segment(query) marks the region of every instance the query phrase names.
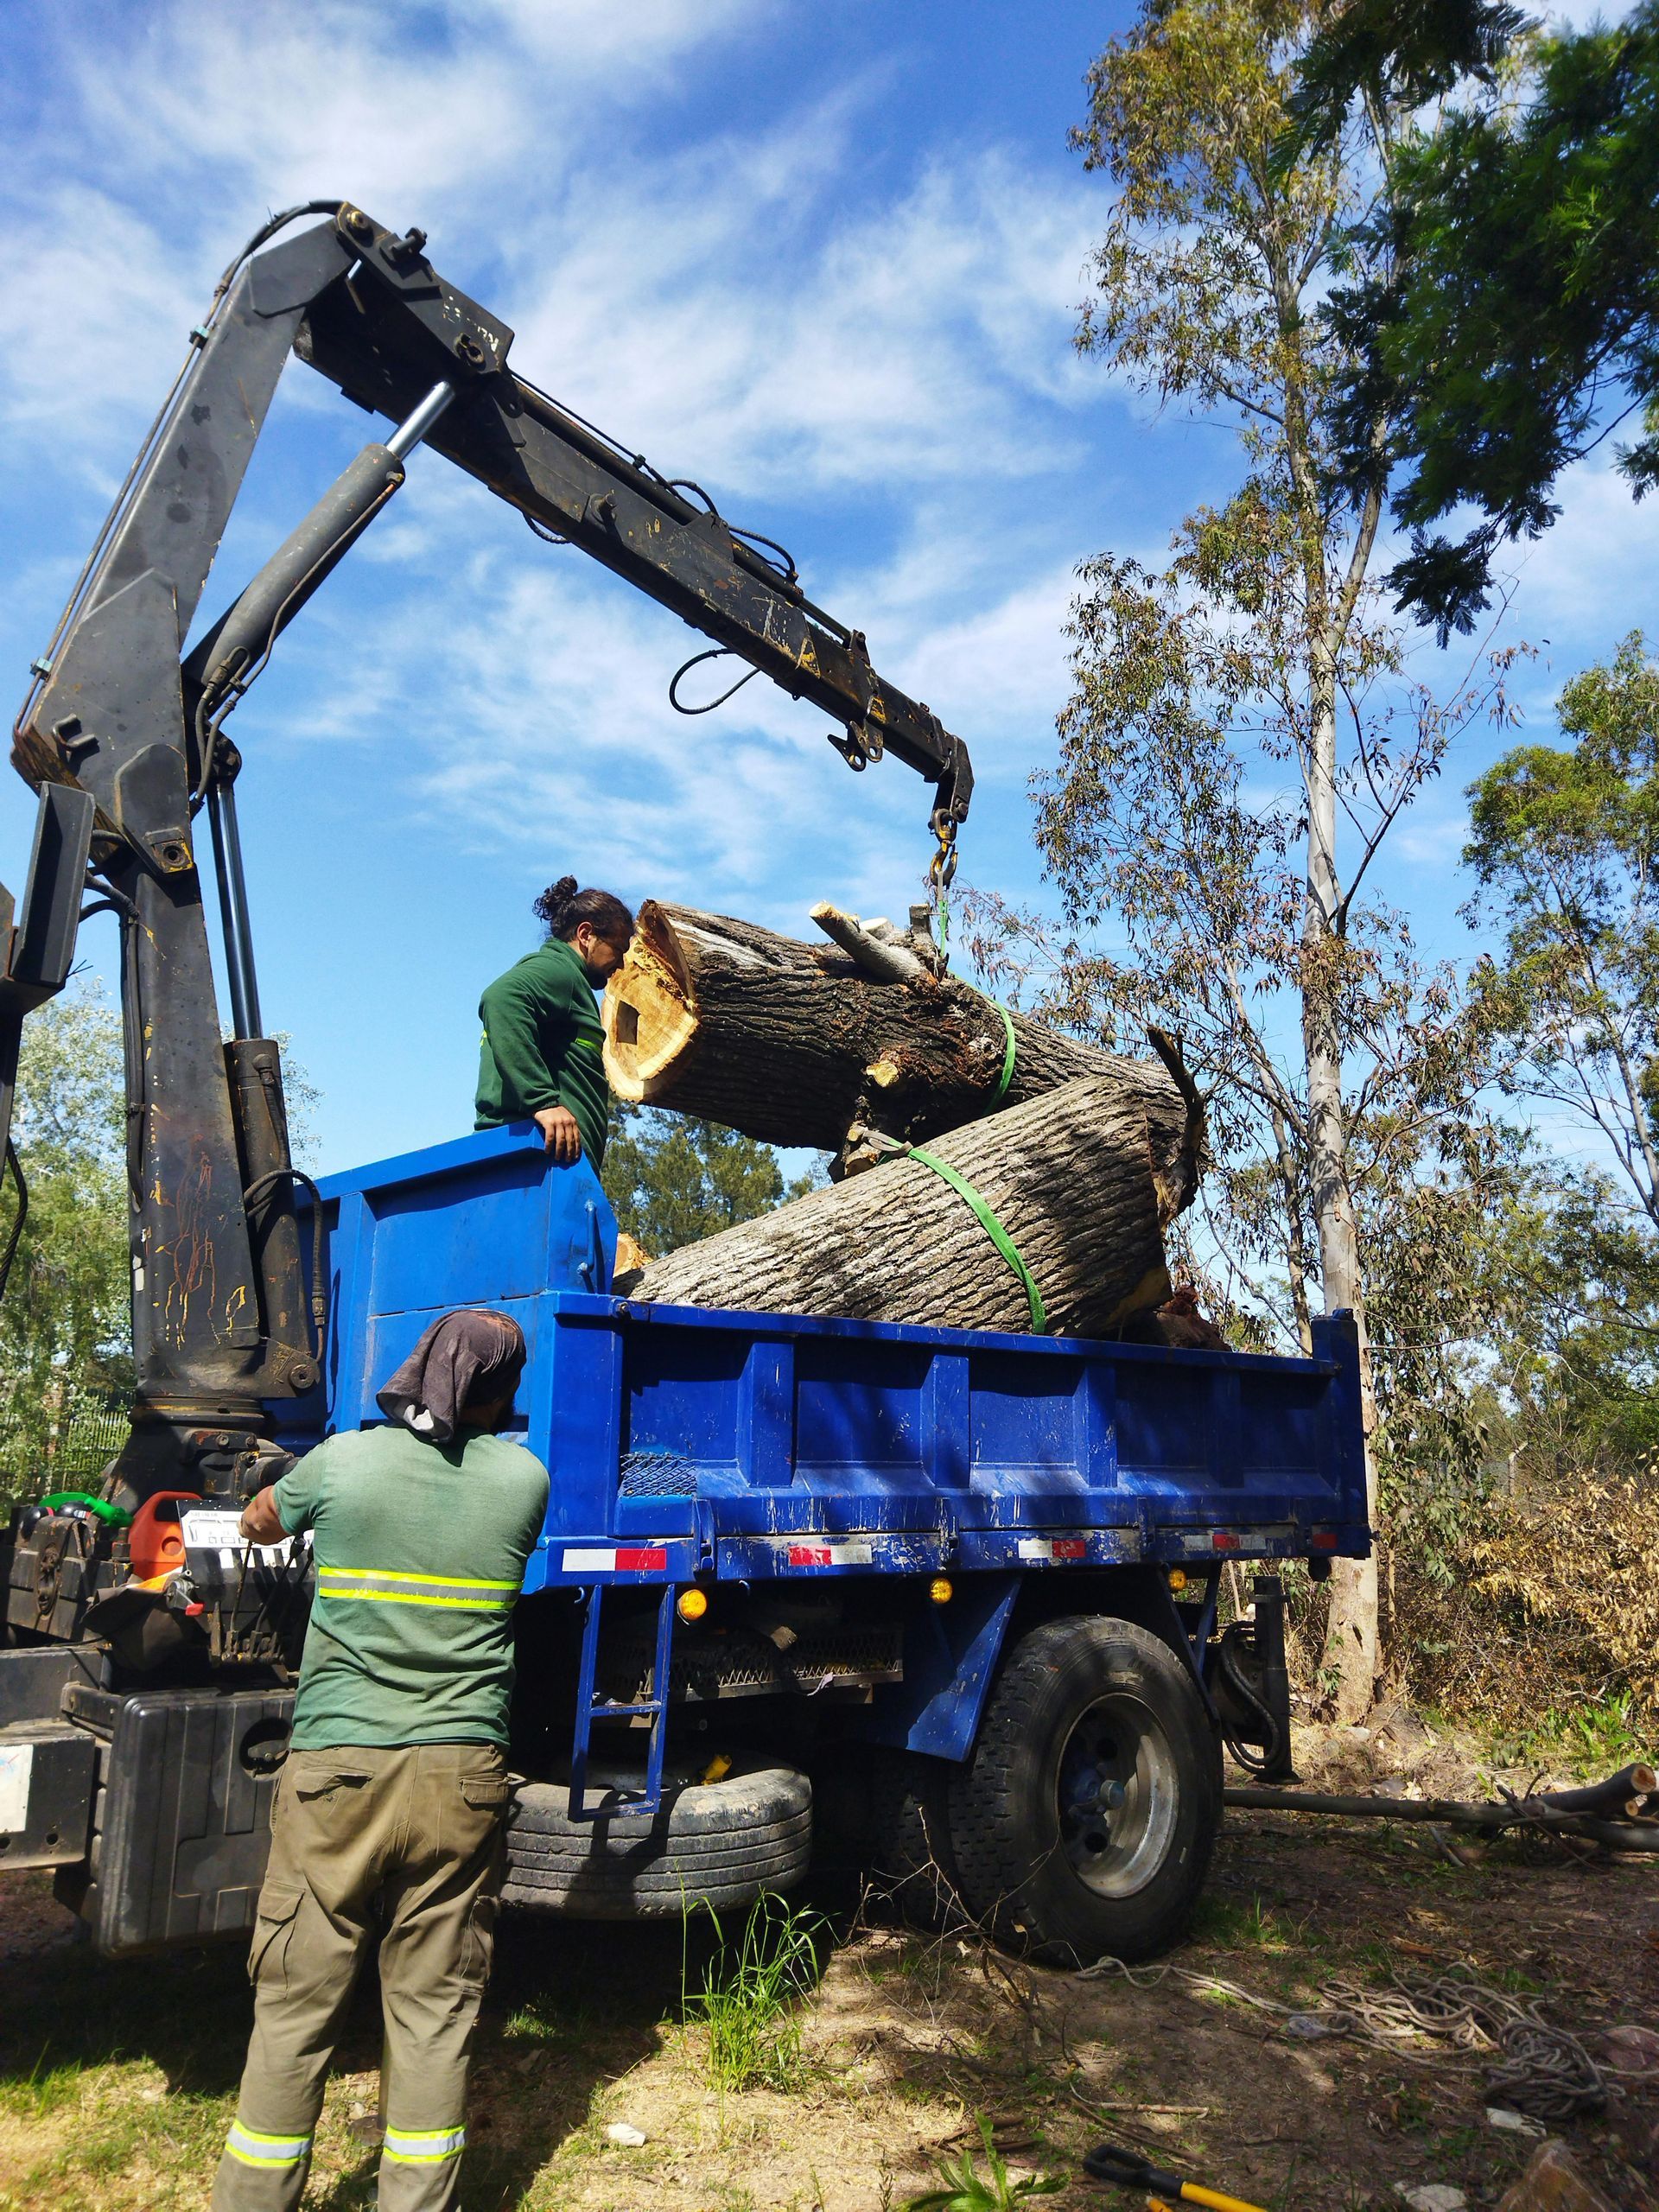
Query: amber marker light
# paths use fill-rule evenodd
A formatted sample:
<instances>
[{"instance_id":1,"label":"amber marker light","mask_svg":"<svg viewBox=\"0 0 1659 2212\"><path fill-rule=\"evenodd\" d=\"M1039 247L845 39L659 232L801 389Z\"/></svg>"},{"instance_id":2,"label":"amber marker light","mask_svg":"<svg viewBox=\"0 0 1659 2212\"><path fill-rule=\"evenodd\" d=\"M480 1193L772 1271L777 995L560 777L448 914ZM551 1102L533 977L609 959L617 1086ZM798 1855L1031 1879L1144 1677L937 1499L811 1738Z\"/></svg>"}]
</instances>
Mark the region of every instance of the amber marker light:
<instances>
[{"instance_id":1,"label":"amber marker light","mask_svg":"<svg viewBox=\"0 0 1659 2212\"><path fill-rule=\"evenodd\" d=\"M679 1618L688 1623L701 1619L707 1613L709 1602L706 1593L701 1588L692 1587L683 1591L677 1599L676 1610Z\"/></svg>"},{"instance_id":2,"label":"amber marker light","mask_svg":"<svg viewBox=\"0 0 1659 2212\"><path fill-rule=\"evenodd\" d=\"M954 1593L953 1585L948 1578L942 1576L932 1579L929 1586L929 1595L931 1601L938 1605L950 1602Z\"/></svg>"},{"instance_id":3,"label":"amber marker light","mask_svg":"<svg viewBox=\"0 0 1659 2212\"><path fill-rule=\"evenodd\" d=\"M1179 1593L1185 1589L1188 1579L1184 1569L1178 1567L1168 1569L1167 1576L1168 1586L1173 1592Z\"/></svg>"}]
</instances>

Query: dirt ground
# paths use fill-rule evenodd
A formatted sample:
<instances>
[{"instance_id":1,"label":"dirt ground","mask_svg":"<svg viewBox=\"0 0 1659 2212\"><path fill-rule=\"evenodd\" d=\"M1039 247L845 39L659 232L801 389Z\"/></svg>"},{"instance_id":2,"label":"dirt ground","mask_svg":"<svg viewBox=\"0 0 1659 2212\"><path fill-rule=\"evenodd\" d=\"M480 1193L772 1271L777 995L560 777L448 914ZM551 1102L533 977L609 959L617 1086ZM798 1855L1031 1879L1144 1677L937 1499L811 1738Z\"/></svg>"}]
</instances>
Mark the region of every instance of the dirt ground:
<instances>
[{"instance_id":1,"label":"dirt ground","mask_svg":"<svg viewBox=\"0 0 1659 2212\"><path fill-rule=\"evenodd\" d=\"M849 1888L830 1883L799 1903L826 1916L820 1976L788 2088L721 2092L710 2084L705 2030L683 2024L683 1936L674 1930L505 1923L475 2076L462 2204L475 2212L898 2212L988 2120L1013 2175L1056 2179L1056 2210L1145 2201L1080 2177L1081 2153L1106 2137L1275 2212L1401 2205L1400 2190L1439 2181L1491 2207L1535 2145L1488 2120L1483 2060L1439 2044L1383 2051L1343 2035L1306 2040L1275 2007L1314 2007L1335 1978L1381 1992L1391 1979L1459 1967L1528 2001L1598 2051L1609 2028L1659 2026L1659 1859L1573 1859L1553 1845L1503 1840L1460 1863L1421 1827L1232 1813L1191 1939L1137 1985L1016 1965L969 1939L931 1940L873 1922ZM205 2208L240 2063L249 2008L240 1955L220 1950L123 1965L98 1961L74 1937L43 1876L0 1880L0 2207L5 2212ZM371 1986L358 2006L324 2114L308 2206L345 2212L372 2205L378 2037ZM1298 1765L1324 1787L1389 1780L1419 1795L1487 1793L1468 1755L1399 1719L1391 1729L1301 1735ZM1553 2126L1618 2206L1659 2212L1659 2081L1630 2080L1603 2112ZM646 2136L634 2149L607 2139L616 2121ZM695 1984L709 1947L697 1941L689 1967Z\"/></svg>"}]
</instances>

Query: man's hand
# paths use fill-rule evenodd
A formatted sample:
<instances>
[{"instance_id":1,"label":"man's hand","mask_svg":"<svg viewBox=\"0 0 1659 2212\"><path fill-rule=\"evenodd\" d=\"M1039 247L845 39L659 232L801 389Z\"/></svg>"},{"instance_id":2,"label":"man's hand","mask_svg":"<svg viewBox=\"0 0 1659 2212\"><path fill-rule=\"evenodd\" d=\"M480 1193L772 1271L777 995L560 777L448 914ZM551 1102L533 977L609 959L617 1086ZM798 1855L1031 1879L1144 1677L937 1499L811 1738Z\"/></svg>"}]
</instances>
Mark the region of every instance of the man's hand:
<instances>
[{"instance_id":1,"label":"man's hand","mask_svg":"<svg viewBox=\"0 0 1659 2212\"><path fill-rule=\"evenodd\" d=\"M260 1490L248 1505L240 1517L239 1531L245 1542L262 1546L281 1543L288 1535L280 1520L275 1501L273 1484Z\"/></svg>"},{"instance_id":2,"label":"man's hand","mask_svg":"<svg viewBox=\"0 0 1659 2212\"><path fill-rule=\"evenodd\" d=\"M582 1147L580 1128L574 1114L562 1104L536 1111L533 1118L544 1136L544 1148L561 1166L572 1164L582 1156Z\"/></svg>"}]
</instances>

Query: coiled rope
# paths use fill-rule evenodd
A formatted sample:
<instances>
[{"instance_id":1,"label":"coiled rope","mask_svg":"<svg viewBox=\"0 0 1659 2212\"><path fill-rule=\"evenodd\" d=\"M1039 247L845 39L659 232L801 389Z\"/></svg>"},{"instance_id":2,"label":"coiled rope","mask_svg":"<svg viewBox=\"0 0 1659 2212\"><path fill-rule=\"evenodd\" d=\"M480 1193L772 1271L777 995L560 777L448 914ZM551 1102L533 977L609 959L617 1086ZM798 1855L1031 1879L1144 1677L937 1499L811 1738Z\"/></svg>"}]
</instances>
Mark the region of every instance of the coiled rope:
<instances>
[{"instance_id":1,"label":"coiled rope","mask_svg":"<svg viewBox=\"0 0 1659 2212\"><path fill-rule=\"evenodd\" d=\"M1233 1981L1166 1964L1137 1969L1109 1956L1077 1973L1079 1981L1119 1976L1139 1988L1153 1987L1171 1975L1199 1992L1216 1994L1279 2017L1291 2037L1346 2037L1407 2064L1432 2064L1441 2071L1483 2077L1486 2097L1546 2120L1566 2120L1623 2095L1622 2081L1652 2082L1659 2069L1623 2068L1592 2056L1579 2037L1544 2018L1536 2002L1525 2003L1457 1967L1408 1979L1395 1974L1389 1987L1366 1987L1345 1976L1325 1983L1322 2004L1311 2011L1264 1998ZM1427 2050L1417 2047L1424 2037L1442 2047ZM1452 2057L1443 2048L1449 2042L1460 2056Z\"/></svg>"}]
</instances>

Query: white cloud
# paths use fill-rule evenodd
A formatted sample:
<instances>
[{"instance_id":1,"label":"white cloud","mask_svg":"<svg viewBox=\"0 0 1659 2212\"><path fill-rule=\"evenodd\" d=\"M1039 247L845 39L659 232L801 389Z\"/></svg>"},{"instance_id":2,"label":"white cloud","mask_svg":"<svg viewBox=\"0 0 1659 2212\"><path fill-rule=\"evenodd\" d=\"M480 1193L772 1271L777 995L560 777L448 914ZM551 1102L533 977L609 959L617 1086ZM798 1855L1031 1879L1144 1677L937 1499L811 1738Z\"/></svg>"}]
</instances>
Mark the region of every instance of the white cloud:
<instances>
[{"instance_id":1,"label":"white cloud","mask_svg":"<svg viewBox=\"0 0 1659 2212\"><path fill-rule=\"evenodd\" d=\"M1659 561L1659 499L1637 502L1610 455L1599 455L1566 470L1554 490L1561 517L1535 544L1523 544L1513 553L1518 581L1515 623L1521 634L1559 643L1564 631L1599 637L1607 649L1633 626L1653 626L1659 616L1651 582Z\"/></svg>"},{"instance_id":2,"label":"white cloud","mask_svg":"<svg viewBox=\"0 0 1659 2212\"><path fill-rule=\"evenodd\" d=\"M1100 392L1105 379L1070 354L1071 287L1095 214L1082 190L1038 181L995 149L933 164L895 204L836 217L836 181L856 155L855 102L845 97L824 104L762 138L700 145L627 177L584 175L537 236L537 274L518 276L515 358L524 371L666 465L693 469L715 490L785 497L807 486L874 491L900 474L906 488L949 479L1016 478L1077 461L1080 447L1054 412L1030 413L1033 399L1065 408Z\"/></svg>"},{"instance_id":3,"label":"white cloud","mask_svg":"<svg viewBox=\"0 0 1659 2212\"><path fill-rule=\"evenodd\" d=\"M950 702L957 733L969 741L981 780L1016 779L1022 782L1039 756L1052 755L1054 720L1069 691L1069 669L1064 626L1077 583L1070 565L1021 582L1000 599L955 620L912 626L912 635L899 656L911 687L919 696Z\"/></svg>"},{"instance_id":4,"label":"white cloud","mask_svg":"<svg viewBox=\"0 0 1659 2212\"><path fill-rule=\"evenodd\" d=\"M0 368L0 404L14 422L58 421L96 432L156 403L221 267L267 211L323 195L353 196L389 223L419 222L474 262L499 259L500 236L557 199L618 109L648 101L663 75L760 11L761 0L637 0L626 10L583 0L473 0L427 20L440 28L423 44L408 15L360 0L308 0L281 9L223 9L201 0L101 12L91 37L85 8L42 17L37 100L1 155L15 317L19 327L49 337L10 349Z\"/></svg>"},{"instance_id":5,"label":"white cloud","mask_svg":"<svg viewBox=\"0 0 1659 2212\"><path fill-rule=\"evenodd\" d=\"M209 285L191 282L190 257L165 243L150 223L90 187L69 178L53 186L49 205L9 222L9 276L21 327L36 334L35 342L8 346L0 359L0 404L13 429L29 434L48 426L73 429L94 444L66 443L64 450L73 467L99 466L111 493L125 468L114 464L117 435L134 446L187 352L188 328L205 306ZM105 437L111 439L107 457L99 448Z\"/></svg>"},{"instance_id":6,"label":"white cloud","mask_svg":"<svg viewBox=\"0 0 1659 2212\"><path fill-rule=\"evenodd\" d=\"M100 38L86 39L73 11L65 11L54 56L54 108L75 114L79 146L107 181L139 184L151 201L215 168L232 189L253 188L279 205L322 194L423 195L427 205L490 194L499 214L502 173L532 191L556 149L566 163L603 112L639 104L693 50L712 45L759 10L756 0L632 0L625 10L602 0L468 0L420 16L367 0L301 0L282 8L226 10L209 0L172 0L172 4L108 13Z\"/></svg>"}]
</instances>

